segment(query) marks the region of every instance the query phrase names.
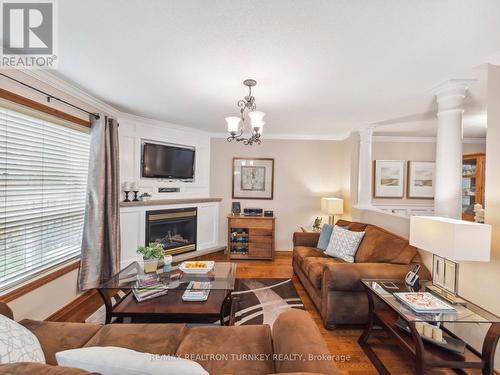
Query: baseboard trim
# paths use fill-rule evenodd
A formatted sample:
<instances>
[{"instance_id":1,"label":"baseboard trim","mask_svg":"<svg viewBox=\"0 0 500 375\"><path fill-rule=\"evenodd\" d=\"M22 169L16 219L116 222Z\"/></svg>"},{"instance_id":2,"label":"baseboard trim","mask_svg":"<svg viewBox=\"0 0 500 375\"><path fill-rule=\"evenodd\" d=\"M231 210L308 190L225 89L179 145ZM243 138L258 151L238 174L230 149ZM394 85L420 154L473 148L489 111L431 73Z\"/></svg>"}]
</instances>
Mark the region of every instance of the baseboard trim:
<instances>
[{"instance_id":1,"label":"baseboard trim","mask_svg":"<svg viewBox=\"0 0 500 375\"><path fill-rule=\"evenodd\" d=\"M94 297L98 293L96 289L92 289L83 293L75 299L45 319L45 321L58 321L72 311L82 304L83 304L88 300Z\"/></svg>"}]
</instances>

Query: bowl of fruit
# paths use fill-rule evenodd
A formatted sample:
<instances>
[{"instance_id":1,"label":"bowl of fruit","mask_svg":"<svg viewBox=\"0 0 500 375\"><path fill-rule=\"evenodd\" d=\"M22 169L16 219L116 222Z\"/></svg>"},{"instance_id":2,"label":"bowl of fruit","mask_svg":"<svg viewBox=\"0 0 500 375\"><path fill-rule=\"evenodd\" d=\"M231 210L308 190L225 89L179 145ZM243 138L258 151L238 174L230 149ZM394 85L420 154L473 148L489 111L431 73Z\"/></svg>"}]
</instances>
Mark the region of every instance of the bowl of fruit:
<instances>
[{"instance_id":1,"label":"bowl of fruit","mask_svg":"<svg viewBox=\"0 0 500 375\"><path fill-rule=\"evenodd\" d=\"M186 273L197 274L204 274L209 272L213 270L215 263L214 261L184 261L186 262L182 262L179 268L182 272Z\"/></svg>"}]
</instances>

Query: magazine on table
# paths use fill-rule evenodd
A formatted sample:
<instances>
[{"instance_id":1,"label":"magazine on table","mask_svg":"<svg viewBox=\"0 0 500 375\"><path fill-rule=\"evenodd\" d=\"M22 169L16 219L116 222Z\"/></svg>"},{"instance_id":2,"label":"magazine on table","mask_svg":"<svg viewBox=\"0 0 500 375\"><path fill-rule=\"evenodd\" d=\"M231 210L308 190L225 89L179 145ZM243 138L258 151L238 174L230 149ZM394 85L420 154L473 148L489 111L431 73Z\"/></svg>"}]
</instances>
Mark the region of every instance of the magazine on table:
<instances>
[{"instance_id":1,"label":"magazine on table","mask_svg":"<svg viewBox=\"0 0 500 375\"><path fill-rule=\"evenodd\" d=\"M211 283L207 281L205 282L191 281L183 294L182 299L185 301L206 301L210 292Z\"/></svg>"},{"instance_id":2,"label":"magazine on table","mask_svg":"<svg viewBox=\"0 0 500 375\"><path fill-rule=\"evenodd\" d=\"M428 292L400 292L394 293L394 297L417 313L453 313L458 311L455 308Z\"/></svg>"}]
</instances>

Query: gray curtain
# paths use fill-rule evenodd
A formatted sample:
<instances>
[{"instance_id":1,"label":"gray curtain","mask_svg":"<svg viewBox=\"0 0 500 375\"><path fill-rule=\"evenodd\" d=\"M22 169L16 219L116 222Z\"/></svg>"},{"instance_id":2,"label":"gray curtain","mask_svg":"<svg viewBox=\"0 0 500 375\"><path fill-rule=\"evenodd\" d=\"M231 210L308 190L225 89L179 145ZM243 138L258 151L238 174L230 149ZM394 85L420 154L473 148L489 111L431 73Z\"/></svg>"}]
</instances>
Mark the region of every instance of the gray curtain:
<instances>
[{"instance_id":1,"label":"gray curtain","mask_svg":"<svg viewBox=\"0 0 500 375\"><path fill-rule=\"evenodd\" d=\"M85 290L97 287L101 283L109 278L120 269L120 211L119 207L120 195L119 170L119 152L118 125L116 120L101 115L98 120L91 116L91 146L89 164L86 210L83 234L81 258L78 279L78 290Z\"/></svg>"}]
</instances>

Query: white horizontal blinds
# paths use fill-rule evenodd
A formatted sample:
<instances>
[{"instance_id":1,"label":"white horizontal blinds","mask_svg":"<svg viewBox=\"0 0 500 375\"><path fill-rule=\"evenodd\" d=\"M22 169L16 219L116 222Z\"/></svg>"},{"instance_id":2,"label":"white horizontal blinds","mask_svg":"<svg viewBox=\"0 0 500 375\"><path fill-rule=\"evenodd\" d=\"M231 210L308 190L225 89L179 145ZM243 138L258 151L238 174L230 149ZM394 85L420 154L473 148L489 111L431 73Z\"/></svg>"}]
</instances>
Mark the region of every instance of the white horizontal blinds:
<instances>
[{"instance_id":1,"label":"white horizontal blinds","mask_svg":"<svg viewBox=\"0 0 500 375\"><path fill-rule=\"evenodd\" d=\"M78 256L80 252L84 217L90 136L88 133L39 119L0 107L0 290L53 266Z\"/></svg>"}]
</instances>

